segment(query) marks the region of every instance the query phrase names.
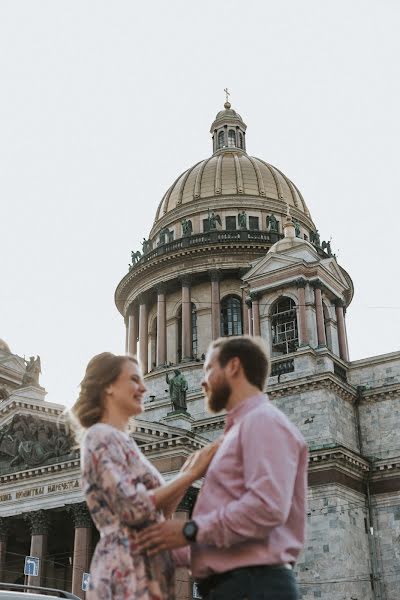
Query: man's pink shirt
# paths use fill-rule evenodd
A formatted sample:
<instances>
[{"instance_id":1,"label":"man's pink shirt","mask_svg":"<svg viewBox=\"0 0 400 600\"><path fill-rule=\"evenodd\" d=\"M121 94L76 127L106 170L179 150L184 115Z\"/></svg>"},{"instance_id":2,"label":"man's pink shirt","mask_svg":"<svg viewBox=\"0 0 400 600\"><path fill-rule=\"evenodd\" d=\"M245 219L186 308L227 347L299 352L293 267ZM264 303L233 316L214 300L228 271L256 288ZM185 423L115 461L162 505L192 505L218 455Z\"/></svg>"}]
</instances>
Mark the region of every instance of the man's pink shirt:
<instances>
[{"instance_id":1,"label":"man's pink shirt","mask_svg":"<svg viewBox=\"0 0 400 600\"><path fill-rule=\"evenodd\" d=\"M305 531L308 453L306 444L300 432L279 409L273 406L263 393L246 400L227 413L223 442L213 459L198 497L192 517L199 527L196 543L191 546L191 564L193 577L202 579L212 574L250 565L268 565L296 562L304 543Z\"/></svg>"}]
</instances>

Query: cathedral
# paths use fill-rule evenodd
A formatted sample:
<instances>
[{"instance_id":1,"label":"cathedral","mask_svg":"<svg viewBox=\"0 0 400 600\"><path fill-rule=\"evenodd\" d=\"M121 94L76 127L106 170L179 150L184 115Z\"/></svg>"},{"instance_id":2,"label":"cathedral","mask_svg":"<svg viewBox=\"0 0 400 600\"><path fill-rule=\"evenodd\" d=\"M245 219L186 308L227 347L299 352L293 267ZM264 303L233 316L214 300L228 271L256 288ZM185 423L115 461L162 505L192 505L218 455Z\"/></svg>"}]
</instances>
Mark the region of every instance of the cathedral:
<instances>
[{"instance_id":1,"label":"cathedral","mask_svg":"<svg viewBox=\"0 0 400 600\"><path fill-rule=\"evenodd\" d=\"M126 324L126 353L139 354L148 390L144 411L130 432L146 455L168 480L177 473L189 454L222 434L225 415L207 413L200 385L205 354L209 343L218 337L246 334L263 337L269 349L272 367L266 394L301 429L310 449L307 542L296 569L302 600L398 600L400 572L400 351L351 362L346 331L346 310L355 294L351 277L338 262L329 241L323 241L300 190L280 169L247 153L247 125L228 100L211 125L211 154L178 176L158 204L151 232L145 232L141 250L133 250L128 271L115 291L115 304ZM84 598L81 584L98 537L85 507L79 483L79 449L64 426L63 406L45 401L45 391L39 384L40 359L31 358L29 362L12 353L6 343L0 340L0 580L22 582L25 555L39 557L41 569L36 577L29 575L29 582L67 589ZM188 571L177 569L177 600L189 600L196 595ZM185 519L196 501L197 488L189 489L176 514Z\"/></svg>"}]
</instances>

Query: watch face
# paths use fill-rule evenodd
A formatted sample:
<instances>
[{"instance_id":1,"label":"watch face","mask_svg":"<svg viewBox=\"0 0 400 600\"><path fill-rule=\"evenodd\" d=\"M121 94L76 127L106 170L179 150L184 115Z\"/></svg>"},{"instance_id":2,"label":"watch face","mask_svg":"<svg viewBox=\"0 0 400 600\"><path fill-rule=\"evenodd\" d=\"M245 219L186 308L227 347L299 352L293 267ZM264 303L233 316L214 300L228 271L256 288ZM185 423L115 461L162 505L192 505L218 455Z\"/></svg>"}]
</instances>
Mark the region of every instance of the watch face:
<instances>
[{"instance_id":1,"label":"watch face","mask_svg":"<svg viewBox=\"0 0 400 600\"><path fill-rule=\"evenodd\" d=\"M183 529L183 532L185 536L188 540L194 540L195 537L198 529L196 523L192 521L188 521L185 525Z\"/></svg>"}]
</instances>

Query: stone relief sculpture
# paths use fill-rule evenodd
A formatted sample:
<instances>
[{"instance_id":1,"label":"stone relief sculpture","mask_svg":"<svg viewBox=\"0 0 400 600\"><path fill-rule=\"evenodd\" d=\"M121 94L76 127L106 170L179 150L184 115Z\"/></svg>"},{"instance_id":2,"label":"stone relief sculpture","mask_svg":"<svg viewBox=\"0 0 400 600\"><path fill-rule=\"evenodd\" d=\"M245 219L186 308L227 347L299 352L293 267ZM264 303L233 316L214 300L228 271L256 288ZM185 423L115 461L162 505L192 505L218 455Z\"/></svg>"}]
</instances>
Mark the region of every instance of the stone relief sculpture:
<instances>
[{"instance_id":1,"label":"stone relief sculpture","mask_svg":"<svg viewBox=\"0 0 400 600\"><path fill-rule=\"evenodd\" d=\"M22 386L29 386L29 385L33 386L40 387L39 380L39 376L41 373L41 363L40 358L38 355L36 358L30 357L29 361L26 361L26 369L24 375L23 374Z\"/></svg>"},{"instance_id":2,"label":"stone relief sculpture","mask_svg":"<svg viewBox=\"0 0 400 600\"><path fill-rule=\"evenodd\" d=\"M266 221L267 229L271 232L277 232L279 231L278 226L278 221L273 213L272 214L267 216Z\"/></svg>"},{"instance_id":3,"label":"stone relief sculpture","mask_svg":"<svg viewBox=\"0 0 400 600\"><path fill-rule=\"evenodd\" d=\"M174 375L171 379L167 372L166 377L166 381L169 386L169 391L170 399L172 404L173 410L178 411L187 411L186 396L187 391L188 387L188 383L186 379L179 369L174 369Z\"/></svg>"},{"instance_id":4,"label":"stone relief sculpture","mask_svg":"<svg viewBox=\"0 0 400 600\"><path fill-rule=\"evenodd\" d=\"M73 441L69 434L64 429L59 427L54 423L45 421L30 415L15 415L10 423L0 430L0 465L11 467L17 466L33 467L45 464L49 459L68 455L72 452Z\"/></svg>"},{"instance_id":5,"label":"stone relief sculpture","mask_svg":"<svg viewBox=\"0 0 400 600\"><path fill-rule=\"evenodd\" d=\"M193 222L189 219L184 218L181 222L183 236L187 236L191 235L193 231L192 223Z\"/></svg>"},{"instance_id":6,"label":"stone relief sculpture","mask_svg":"<svg viewBox=\"0 0 400 600\"><path fill-rule=\"evenodd\" d=\"M245 211L244 210L238 214L238 224L240 229L247 229L247 215Z\"/></svg>"}]
</instances>

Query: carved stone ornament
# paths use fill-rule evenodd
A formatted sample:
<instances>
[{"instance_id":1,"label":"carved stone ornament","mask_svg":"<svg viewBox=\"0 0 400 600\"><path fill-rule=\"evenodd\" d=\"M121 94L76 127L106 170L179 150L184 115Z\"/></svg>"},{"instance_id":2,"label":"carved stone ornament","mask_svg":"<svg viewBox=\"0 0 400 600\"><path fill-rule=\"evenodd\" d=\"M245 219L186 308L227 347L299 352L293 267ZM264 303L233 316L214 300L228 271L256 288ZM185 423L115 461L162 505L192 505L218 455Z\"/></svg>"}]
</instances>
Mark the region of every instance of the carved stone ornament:
<instances>
[{"instance_id":1,"label":"carved stone ornament","mask_svg":"<svg viewBox=\"0 0 400 600\"><path fill-rule=\"evenodd\" d=\"M9 395L9 393L6 387L7 386L1 385L0 388L0 402L7 399Z\"/></svg>"},{"instance_id":2,"label":"carved stone ornament","mask_svg":"<svg viewBox=\"0 0 400 600\"><path fill-rule=\"evenodd\" d=\"M92 520L88 509L86 503L83 502L78 504L73 504L66 509L71 513L75 528L92 528Z\"/></svg>"},{"instance_id":3,"label":"carved stone ornament","mask_svg":"<svg viewBox=\"0 0 400 600\"><path fill-rule=\"evenodd\" d=\"M31 386L40 387L39 380L39 376L41 373L41 363L39 355L35 358L32 356L26 363L26 369L23 378L22 382L22 386L26 386L31 385Z\"/></svg>"},{"instance_id":4,"label":"carved stone ornament","mask_svg":"<svg viewBox=\"0 0 400 600\"><path fill-rule=\"evenodd\" d=\"M49 530L50 524L50 520L48 511L39 510L24 514L24 519L29 523L31 535L47 535Z\"/></svg>"}]
</instances>

